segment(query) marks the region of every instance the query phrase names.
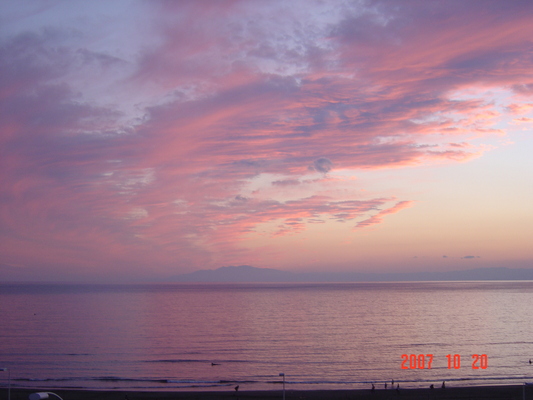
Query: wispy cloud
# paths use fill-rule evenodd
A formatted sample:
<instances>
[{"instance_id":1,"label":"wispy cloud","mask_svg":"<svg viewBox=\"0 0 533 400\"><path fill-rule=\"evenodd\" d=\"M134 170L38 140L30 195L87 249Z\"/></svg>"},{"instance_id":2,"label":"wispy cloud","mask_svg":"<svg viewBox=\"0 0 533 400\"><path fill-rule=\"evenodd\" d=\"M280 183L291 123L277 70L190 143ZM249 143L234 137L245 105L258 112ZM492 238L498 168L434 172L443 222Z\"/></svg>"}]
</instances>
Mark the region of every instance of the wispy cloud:
<instances>
[{"instance_id":1,"label":"wispy cloud","mask_svg":"<svg viewBox=\"0 0 533 400\"><path fill-rule=\"evenodd\" d=\"M369 218L357 223L356 228L362 228L374 225L381 223L386 215L394 214L400 211L405 208L413 206L413 201L401 201L396 204L392 207L381 211Z\"/></svg>"}]
</instances>

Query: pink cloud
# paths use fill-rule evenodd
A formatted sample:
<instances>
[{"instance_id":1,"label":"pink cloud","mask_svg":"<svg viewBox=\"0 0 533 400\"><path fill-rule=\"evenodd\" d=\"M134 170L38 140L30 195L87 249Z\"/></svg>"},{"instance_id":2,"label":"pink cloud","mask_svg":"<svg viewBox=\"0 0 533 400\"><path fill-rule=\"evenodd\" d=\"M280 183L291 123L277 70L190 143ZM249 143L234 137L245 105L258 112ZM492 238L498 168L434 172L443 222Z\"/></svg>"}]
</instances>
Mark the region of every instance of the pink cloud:
<instances>
[{"instance_id":1,"label":"pink cloud","mask_svg":"<svg viewBox=\"0 0 533 400\"><path fill-rule=\"evenodd\" d=\"M512 114L520 114L532 111L533 109L533 104L529 103L518 104L514 103L509 105L507 108Z\"/></svg>"},{"instance_id":2,"label":"pink cloud","mask_svg":"<svg viewBox=\"0 0 533 400\"><path fill-rule=\"evenodd\" d=\"M405 208L412 207L414 203L413 201L401 201L397 203L397 204L390 208L383 210L371 217L358 223L355 228L363 228L382 223L385 216L387 215L394 214L400 211Z\"/></svg>"},{"instance_id":3,"label":"pink cloud","mask_svg":"<svg viewBox=\"0 0 533 400\"><path fill-rule=\"evenodd\" d=\"M521 124L522 123L529 123L533 122L533 118L521 117L523 118L513 119L513 122Z\"/></svg>"},{"instance_id":4,"label":"pink cloud","mask_svg":"<svg viewBox=\"0 0 533 400\"><path fill-rule=\"evenodd\" d=\"M24 29L21 34L5 35L0 41L0 183L3 193L0 204L0 249L14 265L78 265L88 273L92 265L142 266L150 263L161 270L215 265L220 259L246 262L247 253L237 244L265 223L277 226L269 235L296 235L306 230L308 224L360 220L357 229L383 223L384 217L415 204L401 199L396 205L370 216L396 197L391 192L365 197L340 188L345 182L327 181L340 197L324 196L324 179L340 170L374 170L462 162L481 156L488 147L479 142L503 131L494 127L500 115L490 98L452 98L452 93L471 87L503 88L527 96L533 79L528 46L533 33L529 8L519 3L503 6L497 2L483 2L483 13L475 3L451 1L445 4L409 1L399 8L378 0L372 6L343 4L322 14L311 7L286 6L281 14L278 3L229 2L167 2L150 4L144 27L152 45L139 47L133 58L120 57L96 40L93 32L78 31L76 37L67 29ZM243 194L252 179L267 175L276 176L264 185L297 193L315 185L315 192L296 199L262 198L261 187L251 194ZM532 104L517 100L506 109L513 115L528 112ZM525 116L514 122L530 122Z\"/></svg>"}]
</instances>

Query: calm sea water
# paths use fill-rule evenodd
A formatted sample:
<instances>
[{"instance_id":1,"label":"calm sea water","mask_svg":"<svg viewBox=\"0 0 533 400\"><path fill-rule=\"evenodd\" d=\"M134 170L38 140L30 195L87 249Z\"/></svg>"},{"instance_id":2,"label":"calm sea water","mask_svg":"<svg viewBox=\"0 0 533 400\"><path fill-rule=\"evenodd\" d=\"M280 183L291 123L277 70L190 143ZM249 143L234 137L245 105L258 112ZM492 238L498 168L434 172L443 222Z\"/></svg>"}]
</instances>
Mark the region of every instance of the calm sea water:
<instances>
[{"instance_id":1,"label":"calm sea water","mask_svg":"<svg viewBox=\"0 0 533 400\"><path fill-rule=\"evenodd\" d=\"M518 384L533 380L533 318L533 282L441 282L433 283L282 284L210 284L117 286L61 285L0 285L0 367L10 368L12 387L85 388L105 388L151 390L231 389L237 384L244 390L279 390L281 386L280 372L285 374L287 389L346 389L369 388L372 381L380 389L393 379L403 387L426 387L433 382L438 388L444 379L449 387L488 384ZM0 385L7 386L6 372L0 372Z\"/></svg>"}]
</instances>

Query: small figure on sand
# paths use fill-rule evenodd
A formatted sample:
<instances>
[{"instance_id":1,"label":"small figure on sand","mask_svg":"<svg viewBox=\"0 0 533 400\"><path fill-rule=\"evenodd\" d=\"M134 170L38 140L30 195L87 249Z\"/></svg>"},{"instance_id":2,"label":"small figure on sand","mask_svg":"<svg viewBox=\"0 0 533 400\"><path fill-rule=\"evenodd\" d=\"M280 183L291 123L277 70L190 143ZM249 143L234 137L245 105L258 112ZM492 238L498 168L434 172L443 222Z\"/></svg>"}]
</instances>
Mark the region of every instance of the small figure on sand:
<instances>
[{"instance_id":1,"label":"small figure on sand","mask_svg":"<svg viewBox=\"0 0 533 400\"><path fill-rule=\"evenodd\" d=\"M234 388L237 393L239 389L239 385L238 385Z\"/></svg>"},{"instance_id":2,"label":"small figure on sand","mask_svg":"<svg viewBox=\"0 0 533 400\"><path fill-rule=\"evenodd\" d=\"M371 391L374 392L375 390L375 386L372 382L372 386Z\"/></svg>"},{"instance_id":3,"label":"small figure on sand","mask_svg":"<svg viewBox=\"0 0 533 400\"><path fill-rule=\"evenodd\" d=\"M443 381L441 388L444 389L445 389L445 381Z\"/></svg>"},{"instance_id":4,"label":"small figure on sand","mask_svg":"<svg viewBox=\"0 0 533 400\"><path fill-rule=\"evenodd\" d=\"M434 388L434 384L431 384L430 387L431 390L435 389Z\"/></svg>"},{"instance_id":5,"label":"small figure on sand","mask_svg":"<svg viewBox=\"0 0 533 400\"><path fill-rule=\"evenodd\" d=\"M387 383L384 383L384 388L387 389Z\"/></svg>"}]
</instances>

